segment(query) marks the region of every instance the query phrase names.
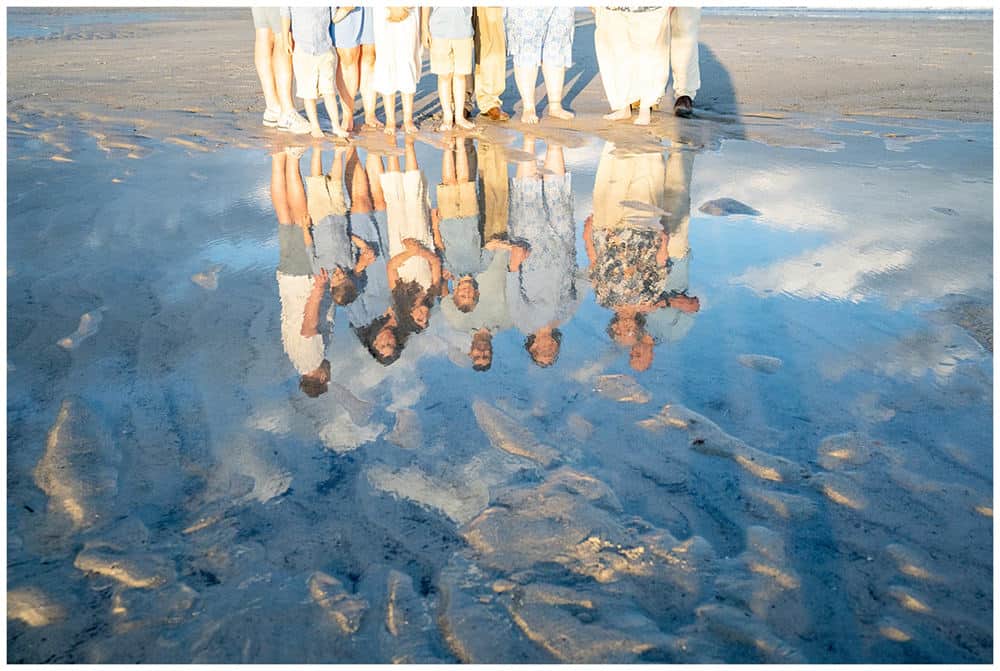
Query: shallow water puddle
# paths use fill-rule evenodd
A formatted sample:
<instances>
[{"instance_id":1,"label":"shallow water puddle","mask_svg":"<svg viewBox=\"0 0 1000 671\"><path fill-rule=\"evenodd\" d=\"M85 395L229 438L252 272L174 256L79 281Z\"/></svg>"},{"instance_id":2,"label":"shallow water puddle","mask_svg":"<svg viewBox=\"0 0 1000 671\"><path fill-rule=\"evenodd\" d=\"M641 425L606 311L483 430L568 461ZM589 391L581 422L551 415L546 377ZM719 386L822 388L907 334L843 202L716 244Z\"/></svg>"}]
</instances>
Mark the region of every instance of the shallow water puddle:
<instances>
[{"instance_id":1,"label":"shallow water puddle","mask_svg":"<svg viewBox=\"0 0 1000 671\"><path fill-rule=\"evenodd\" d=\"M578 129L485 128L477 137L444 137L423 129L414 141L364 134L353 146L267 146L277 135L195 141L182 132L135 138L106 119L97 131L45 119L10 119L8 147L8 661L26 662L874 662L981 662L992 657L992 380L991 128L975 124L734 118L661 122L648 133L582 118Z\"/></svg>"}]
</instances>

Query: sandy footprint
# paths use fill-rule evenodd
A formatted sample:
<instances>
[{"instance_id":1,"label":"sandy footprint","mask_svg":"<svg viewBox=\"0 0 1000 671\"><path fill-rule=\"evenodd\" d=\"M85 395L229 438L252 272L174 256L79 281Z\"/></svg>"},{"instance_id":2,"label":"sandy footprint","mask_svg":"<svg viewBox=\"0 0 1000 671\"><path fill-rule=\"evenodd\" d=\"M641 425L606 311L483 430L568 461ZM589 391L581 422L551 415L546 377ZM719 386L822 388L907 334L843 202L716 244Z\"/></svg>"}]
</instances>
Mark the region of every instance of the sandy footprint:
<instances>
[{"instance_id":1,"label":"sandy footprint","mask_svg":"<svg viewBox=\"0 0 1000 671\"><path fill-rule=\"evenodd\" d=\"M108 308L102 307L81 316L77 330L73 333L57 341L57 344L61 347L68 350L74 350L84 341L97 333L103 320L103 314Z\"/></svg>"}]
</instances>

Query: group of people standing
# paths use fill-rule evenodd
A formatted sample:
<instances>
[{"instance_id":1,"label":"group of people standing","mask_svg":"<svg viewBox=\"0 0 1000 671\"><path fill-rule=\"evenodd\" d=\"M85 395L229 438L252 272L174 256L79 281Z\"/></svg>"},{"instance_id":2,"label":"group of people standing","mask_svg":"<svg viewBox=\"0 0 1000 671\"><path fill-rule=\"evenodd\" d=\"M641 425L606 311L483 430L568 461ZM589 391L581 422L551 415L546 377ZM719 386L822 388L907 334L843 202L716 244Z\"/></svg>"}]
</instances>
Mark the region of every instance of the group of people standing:
<instances>
[{"instance_id":1,"label":"group of people standing","mask_svg":"<svg viewBox=\"0 0 1000 671\"><path fill-rule=\"evenodd\" d=\"M571 64L576 11L569 7L320 7L253 8L256 32L255 63L265 98L263 125L298 134L324 135L318 118L317 101L323 98L333 135L346 138L354 129L355 100L360 92L365 127L383 127L376 115L376 95L382 96L386 133L396 133L396 93L402 98L403 131L417 132L413 117L414 96L421 76L423 48L428 51L431 73L437 75L442 117L438 130L470 129L473 98L481 116L498 122L510 118L503 110L507 57L513 61L514 77L522 103L521 122L528 124L538 123L535 89L541 68L547 96L546 114L566 121L575 115L563 106L564 76ZM610 120L627 120L637 108L636 124L647 125L673 71L674 113L689 117L700 82L698 47L699 9L679 7L595 7L593 11L595 23L595 51L611 112L604 117ZM292 76L308 118L301 118L292 99Z\"/></svg>"}]
</instances>

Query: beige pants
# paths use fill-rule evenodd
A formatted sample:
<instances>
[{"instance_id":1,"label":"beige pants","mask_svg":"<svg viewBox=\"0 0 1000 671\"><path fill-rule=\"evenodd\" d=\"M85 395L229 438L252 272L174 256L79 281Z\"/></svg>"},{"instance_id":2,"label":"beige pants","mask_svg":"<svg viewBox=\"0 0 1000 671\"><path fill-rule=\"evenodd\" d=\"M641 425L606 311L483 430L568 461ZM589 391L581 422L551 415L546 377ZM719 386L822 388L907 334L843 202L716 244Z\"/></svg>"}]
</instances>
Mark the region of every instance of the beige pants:
<instances>
[{"instance_id":1,"label":"beige pants","mask_svg":"<svg viewBox=\"0 0 1000 671\"><path fill-rule=\"evenodd\" d=\"M477 145L477 156L478 172L481 182L480 194L482 199L480 210L483 214L483 242L485 243L499 236L506 236L508 228L508 181L507 164L502 152L497 146L481 141Z\"/></svg>"},{"instance_id":2,"label":"beige pants","mask_svg":"<svg viewBox=\"0 0 1000 671\"><path fill-rule=\"evenodd\" d=\"M674 7L671 11L668 37L670 66L673 77L673 87L676 98L686 95L694 99L701 84L699 63L698 38L701 10L694 7Z\"/></svg>"},{"instance_id":3,"label":"beige pants","mask_svg":"<svg viewBox=\"0 0 1000 671\"><path fill-rule=\"evenodd\" d=\"M646 106L650 106L662 96L668 80L670 60L668 37L670 26L670 16L666 7L657 10L640 12L616 11L598 6L595 17L595 46L601 77L611 110L621 110L635 100Z\"/></svg>"},{"instance_id":4,"label":"beige pants","mask_svg":"<svg viewBox=\"0 0 1000 671\"><path fill-rule=\"evenodd\" d=\"M501 96L505 90L506 68L506 44L503 19L504 7L475 7L474 12L475 38L475 57L474 88L477 105L481 113L496 107L501 107Z\"/></svg>"}]
</instances>

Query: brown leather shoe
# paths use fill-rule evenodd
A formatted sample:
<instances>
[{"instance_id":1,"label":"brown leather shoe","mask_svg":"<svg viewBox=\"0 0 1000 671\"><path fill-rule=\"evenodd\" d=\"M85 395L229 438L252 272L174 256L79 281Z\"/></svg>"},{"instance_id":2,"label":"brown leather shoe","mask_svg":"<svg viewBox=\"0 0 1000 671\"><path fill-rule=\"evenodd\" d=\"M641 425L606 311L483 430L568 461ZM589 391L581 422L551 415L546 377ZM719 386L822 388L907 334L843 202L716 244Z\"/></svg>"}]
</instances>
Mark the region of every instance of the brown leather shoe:
<instances>
[{"instance_id":1,"label":"brown leather shoe","mask_svg":"<svg viewBox=\"0 0 1000 671\"><path fill-rule=\"evenodd\" d=\"M674 114L679 117L687 118L691 116L693 111L693 100L688 96L685 95L678 97L674 104Z\"/></svg>"},{"instance_id":2,"label":"brown leather shoe","mask_svg":"<svg viewBox=\"0 0 1000 671\"><path fill-rule=\"evenodd\" d=\"M494 121L505 121L509 120L510 116L498 107L494 107L480 114L480 115Z\"/></svg>"}]
</instances>

